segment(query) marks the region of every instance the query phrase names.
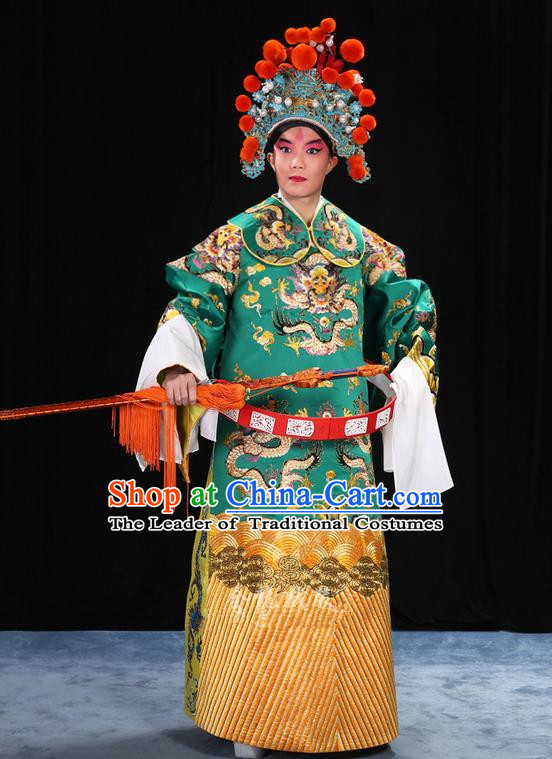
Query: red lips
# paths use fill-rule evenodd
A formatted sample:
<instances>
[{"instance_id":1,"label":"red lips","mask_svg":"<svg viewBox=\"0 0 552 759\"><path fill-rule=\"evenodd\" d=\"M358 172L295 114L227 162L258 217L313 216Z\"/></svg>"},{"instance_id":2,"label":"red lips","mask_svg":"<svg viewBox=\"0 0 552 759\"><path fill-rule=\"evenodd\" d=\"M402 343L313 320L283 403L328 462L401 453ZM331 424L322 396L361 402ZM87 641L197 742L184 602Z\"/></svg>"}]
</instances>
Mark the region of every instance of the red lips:
<instances>
[{"instance_id":1,"label":"red lips","mask_svg":"<svg viewBox=\"0 0 552 759\"><path fill-rule=\"evenodd\" d=\"M306 179L307 178L296 175L290 177L290 180L295 181L306 181Z\"/></svg>"}]
</instances>

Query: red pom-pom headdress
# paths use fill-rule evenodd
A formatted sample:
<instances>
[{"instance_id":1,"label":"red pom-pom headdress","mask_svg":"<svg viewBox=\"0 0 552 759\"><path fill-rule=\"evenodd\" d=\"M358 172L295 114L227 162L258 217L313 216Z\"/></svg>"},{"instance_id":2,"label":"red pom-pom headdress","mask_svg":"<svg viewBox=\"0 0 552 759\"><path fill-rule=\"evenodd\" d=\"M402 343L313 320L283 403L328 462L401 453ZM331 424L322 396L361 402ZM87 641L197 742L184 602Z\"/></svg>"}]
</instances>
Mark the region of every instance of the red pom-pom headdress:
<instances>
[{"instance_id":1,"label":"red pom-pom headdress","mask_svg":"<svg viewBox=\"0 0 552 759\"><path fill-rule=\"evenodd\" d=\"M298 119L315 124L325 130L332 140L336 154L347 159L347 170L353 180L360 183L370 179L370 168L366 165L363 147L376 125L376 120L372 114L361 114L362 110L373 105L375 101L374 91L363 86L363 78L356 68L347 67L364 59L364 45L356 38L343 40L338 51L334 39L336 21L332 18L324 18L317 27L287 28L284 34L284 42L274 39L267 40L262 47L262 57L254 66L254 71L244 77L243 86L246 94L239 94L234 101L239 115L239 127L245 135L240 155L243 173L252 178L259 176L265 168L264 149L272 131L282 122Z\"/></svg>"}]
</instances>

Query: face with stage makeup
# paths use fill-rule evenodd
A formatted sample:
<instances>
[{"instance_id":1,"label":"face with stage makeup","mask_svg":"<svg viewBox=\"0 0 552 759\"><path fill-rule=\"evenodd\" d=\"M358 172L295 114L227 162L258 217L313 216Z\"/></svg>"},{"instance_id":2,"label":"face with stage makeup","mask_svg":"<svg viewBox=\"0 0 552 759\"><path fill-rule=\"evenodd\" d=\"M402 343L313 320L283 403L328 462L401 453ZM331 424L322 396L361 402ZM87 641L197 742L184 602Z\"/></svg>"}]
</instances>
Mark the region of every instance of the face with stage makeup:
<instances>
[{"instance_id":1,"label":"face with stage makeup","mask_svg":"<svg viewBox=\"0 0 552 759\"><path fill-rule=\"evenodd\" d=\"M294 126L283 132L274 142L273 151L267 153L267 159L275 172L278 185L288 198L306 198L320 195L326 176L334 168L338 161L337 156L332 156L327 144L316 131L307 126Z\"/></svg>"}]
</instances>

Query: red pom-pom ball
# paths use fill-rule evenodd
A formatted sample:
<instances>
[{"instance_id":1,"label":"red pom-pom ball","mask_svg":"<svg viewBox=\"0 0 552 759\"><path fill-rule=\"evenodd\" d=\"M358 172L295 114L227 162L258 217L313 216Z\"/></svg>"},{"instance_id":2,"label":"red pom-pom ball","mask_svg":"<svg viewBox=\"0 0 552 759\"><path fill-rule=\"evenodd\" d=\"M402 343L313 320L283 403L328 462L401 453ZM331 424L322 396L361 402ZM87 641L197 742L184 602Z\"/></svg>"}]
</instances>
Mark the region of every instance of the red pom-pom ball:
<instances>
[{"instance_id":1,"label":"red pom-pom ball","mask_svg":"<svg viewBox=\"0 0 552 759\"><path fill-rule=\"evenodd\" d=\"M296 30L297 36L297 41L300 43L308 43L311 39L311 31L309 27L301 27Z\"/></svg>"},{"instance_id":2,"label":"red pom-pom ball","mask_svg":"<svg viewBox=\"0 0 552 759\"><path fill-rule=\"evenodd\" d=\"M348 70L341 73L338 77L338 84L341 88L346 90L350 89L354 86L355 80L355 71Z\"/></svg>"},{"instance_id":3,"label":"red pom-pom ball","mask_svg":"<svg viewBox=\"0 0 552 759\"><path fill-rule=\"evenodd\" d=\"M252 116L248 115L243 115L239 120L239 127L243 132L247 132L251 130L254 126L255 122Z\"/></svg>"},{"instance_id":4,"label":"red pom-pom ball","mask_svg":"<svg viewBox=\"0 0 552 759\"><path fill-rule=\"evenodd\" d=\"M365 88L360 91L358 98L359 101L363 107L369 107L374 104L376 99L373 90Z\"/></svg>"},{"instance_id":5,"label":"red pom-pom ball","mask_svg":"<svg viewBox=\"0 0 552 759\"><path fill-rule=\"evenodd\" d=\"M359 180L363 178L366 174L365 168L361 165L349 165L349 171L351 178L355 180Z\"/></svg>"},{"instance_id":6,"label":"red pom-pom ball","mask_svg":"<svg viewBox=\"0 0 552 759\"><path fill-rule=\"evenodd\" d=\"M376 119L370 114L366 114L361 117L359 123L364 128L368 131L372 131L376 127L377 123Z\"/></svg>"},{"instance_id":7,"label":"red pom-pom ball","mask_svg":"<svg viewBox=\"0 0 552 759\"><path fill-rule=\"evenodd\" d=\"M321 75L324 82L334 84L337 80L339 75L338 71L334 68L330 67L326 67L322 70Z\"/></svg>"},{"instance_id":8,"label":"red pom-pom ball","mask_svg":"<svg viewBox=\"0 0 552 759\"><path fill-rule=\"evenodd\" d=\"M358 39L352 38L351 39L347 39L342 42L339 49L342 57L349 62L356 62L360 60L364 57L364 46Z\"/></svg>"},{"instance_id":9,"label":"red pom-pom ball","mask_svg":"<svg viewBox=\"0 0 552 759\"><path fill-rule=\"evenodd\" d=\"M277 66L287 58L286 48L277 40L268 40L263 47L263 57L267 60L272 61Z\"/></svg>"},{"instance_id":10,"label":"red pom-pom ball","mask_svg":"<svg viewBox=\"0 0 552 759\"><path fill-rule=\"evenodd\" d=\"M320 28L326 33L330 34L335 31L336 25L336 21L331 17L323 19L320 23Z\"/></svg>"},{"instance_id":11,"label":"red pom-pom ball","mask_svg":"<svg viewBox=\"0 0 552 759\"><path fill-rule=\"evenodd\" d=\"M254 92L260 89L261 85L260 81L258 77L254 75L249 75L244 78L243 82L243 86L246 91L250 92Z\"/></svg>"},{"instance_id":12,"label":"red pom-pom ball","mask_svg":"<svg viewBox=\"0 0 552 759\"><path fill-rule=\"evenodd\" d=\"M284 38L289 45L293 45L298 42L297 35L297 29L293 28L287 28L284 34Z\"/></svg>"},{"instance_id":13,"label":"red pom-pom ball","mask_svg":"<svg viewBox=\"0 0 552 759\"><path fill-rule=\"evenodd\" d=\"M324 31L319 27L313 27L311 31L311 40L319 44L325 41L326 35Z\"/></svg>"},{"instance_id":14,"label":"red pom-pom ball","mask_svg":"<svg viewBox=\"0 0 552 759\"><path fill-rule=\"evenodd\" d=\"M235 102L235 106L238 111L242 112L246 112L250 109L252 104L250 98L246 95L241 94L236 97Z\"/></svg>"},{"instance_id":15,"label":"red pom-pom ball","mask_svg":"<svg viewBox=\"0 0 552 759\"><path fill-rule=\"evenodd\" d=\"M315 66L317 59L317 54L315 50L312 46L302 43L301 43L292 50L291 57L292 62L295 68L302 71L309 70Z\"/></svg>"},{"instance_id":16,"label":"red pom-pom ball","mask_svg":"<svg viewBox=\"0 0 552 759\"><path fill-rule=\"evenodd\" d=\"M360 166L361 167L363 166L364 162L362 154L354 154L347 158L347 161L350 167Z\"/></svg>"},{"instance_id":17,"label":"red pom-pom ball","mask_svg":"<svg viewBox=\"0 0 552 759\"><path fill-rule=\"evenodd\" d=\"M351 134L353 141L357 144L362 144L366 143L368 139L368 135L366 131L363 127L358 127L353 130Z\"/></svg>"},{"instance_id":18,"label":"red pom-pom ball","mask_svg":"<svg viewBox=\"0 0 552 759\"><path fill-rule=\"evenodd\" d=\"M270 79L276 74L277 68L275 64L271 61L265 60L264 59L259 61L255 65L255 70L258 76L263 79Z\"/></svg>"},{"instance_id":19,"label":"red pom-pom ball","mask_svg":"<svg viewBox=\"0 0 552 759\"><path fill-rule=\"evenodd\" d=\"M248 162L252 161L259 146L257 138L251 136L245 138L243 142L242 148L240 152L240 157L243 161Z\"/></svg>"}]
</instances>

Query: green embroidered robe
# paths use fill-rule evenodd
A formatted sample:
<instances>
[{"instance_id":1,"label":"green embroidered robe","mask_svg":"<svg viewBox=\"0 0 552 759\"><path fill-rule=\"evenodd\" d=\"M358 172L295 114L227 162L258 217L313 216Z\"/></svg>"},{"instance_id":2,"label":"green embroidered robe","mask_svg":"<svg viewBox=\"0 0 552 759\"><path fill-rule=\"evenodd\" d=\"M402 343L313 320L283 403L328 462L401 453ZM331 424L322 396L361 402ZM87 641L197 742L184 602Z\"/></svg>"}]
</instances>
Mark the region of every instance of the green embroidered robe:
<instances>
[{"instance_id":1,"label":"green embroidered robe","mask_svg":"<svg viewBox=\"0 0 552 759\"><path fill-rule=\"evenodd\" d=\"M184 256L167 264L167 280L177 293L166 308L159 325L179 313L189 321L200 339L208 375L234 380L290 373L313 366L332 371L357 366L367 359L387 365L391 371L405 354L410 356L423 371L435 400L438 387L438 369L435 340L436 316L434 300L425 282L406 277L404 251L359 223L326 199L309 225L275 194L228 220ZM235 479L255 480L260 487L307 486L319 494L330 479L346 480L348 486L371 487L375 483L369 435L334 441L307 441L244 428L220 413L211 476L218 489L218 505L209 512L217 515L232 507L225 498L226 486ZM373 385L358 377L345 380L327 381L317 389L282 387L251 399L256 406L290 414L310 416L343 416L360 414L382 405L383 395ZM323 500L315 508L325 508Z\"/></svg>"},{"instance_id":2,"label":"green embroidered robe","mask_svg":"<svg viewBox=\"0 0 552 759\"><path fill-rule=\"evenodd\" d=\"M387 559L383 531L360 532L350 523L349 530L330 537L327 531L253 530L242 520L238 531L197 530L186 607L186 650L184 712L200 727L226 739L279 750L320 752L364 748L395 739L398 729L391 646ZM435 304L426 283L406 277L403 251L324 200L309 226L275 194L214 230L188 253L167 265L167 280L176 293L161 316L160 327L173 317L184 316L198 336L208 376L232 380L273 375L319 365L324 370L357 366L367 359L393 367L408 354L422 370L435 400L438 387ZM364 487L375 484L369 436L325 442L277 437L241 427L220 413L209 478L218 486L219 505L214 509L202 508L200 517L219 519L226 507L225 486L233 479L253 479L261 484L309 484L313 492L321 492L329 478ZM328 382L318 389L280 388L254 398L254 405L298 415L355 415L382 405L383 396L371 383L357 378ZM179 432L185 453L191 427L205 411L199 406L179 407ZM301 650L301 667L292 667L284 653ZM298 695L301 707L290 713L287 703ZM364 630L370 645L350 630ZM346 714L363 714L362 721L347 718ZM156 376L161 385L164 369Z\"/></svg>"}]
</instances>

